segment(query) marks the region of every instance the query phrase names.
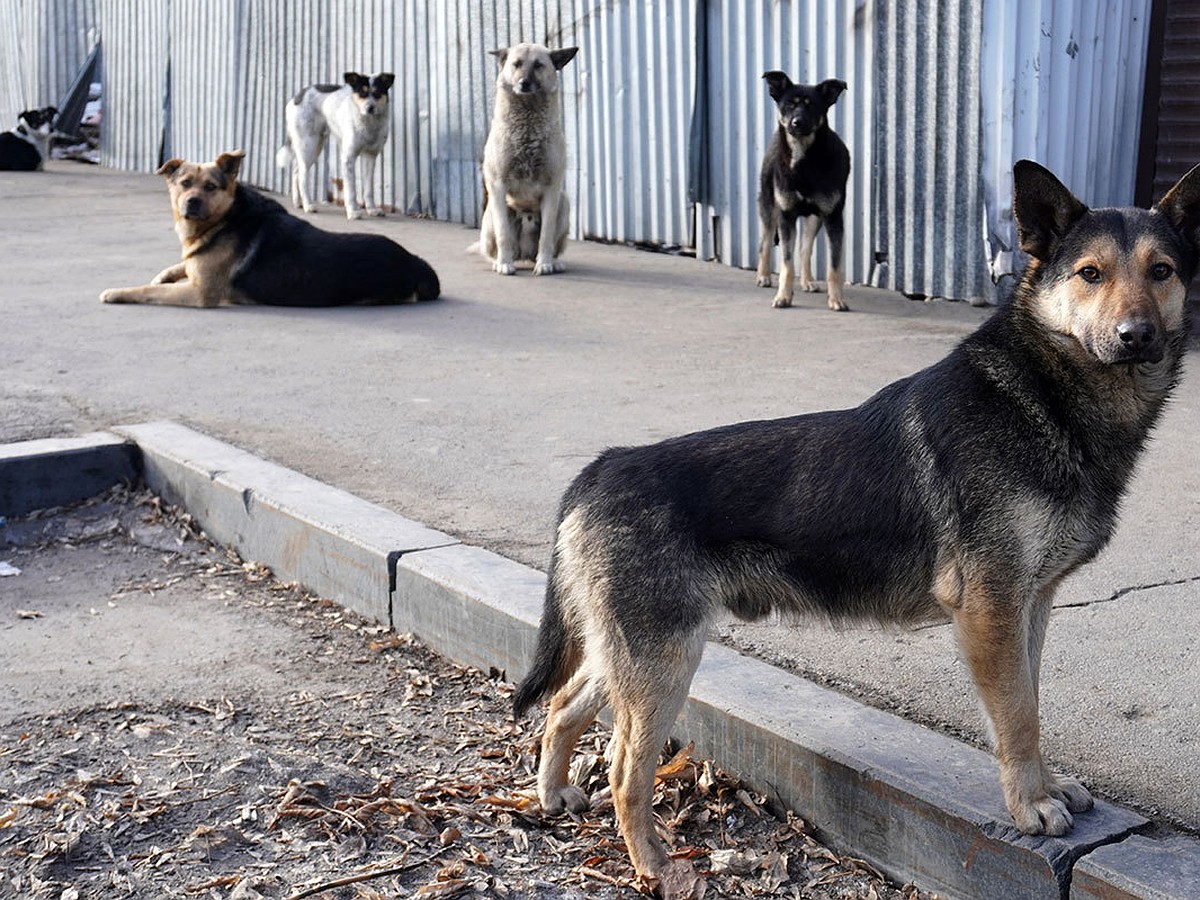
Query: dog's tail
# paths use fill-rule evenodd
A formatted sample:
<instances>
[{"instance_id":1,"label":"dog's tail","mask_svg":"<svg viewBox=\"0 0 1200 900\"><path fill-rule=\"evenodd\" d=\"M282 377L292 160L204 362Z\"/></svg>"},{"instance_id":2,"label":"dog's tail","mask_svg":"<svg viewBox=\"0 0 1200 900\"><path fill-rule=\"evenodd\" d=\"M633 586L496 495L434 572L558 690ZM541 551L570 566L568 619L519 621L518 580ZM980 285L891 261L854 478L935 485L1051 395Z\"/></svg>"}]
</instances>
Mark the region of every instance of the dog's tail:
<instances>
[{"instance_id":1,"label":"dog's tail","mask_svg":"<svg viewBox=\"0 0 1200 900\"><path fill-rule=\"evenodd\" d=\"M512 698L514 714L518 719L534 704L563 685L579 665L580 649L564 618L561 599L554 575L555 562L552 558L548 577L545 599L535 652L531 667L516 689Z\"/></svg>"},{"instance_id":2,"label":"dog's tail","mask_svg":"<svg viewBox=\"0 0 1200 900\"><path fill-rule=\"evenodd\" d=\"M278 150L276 156L276 163L279 168L288 168L292 165L293 155L293 151L290 142L290 138L285 138L285 142Z\"/></svg>"}]
</instances>

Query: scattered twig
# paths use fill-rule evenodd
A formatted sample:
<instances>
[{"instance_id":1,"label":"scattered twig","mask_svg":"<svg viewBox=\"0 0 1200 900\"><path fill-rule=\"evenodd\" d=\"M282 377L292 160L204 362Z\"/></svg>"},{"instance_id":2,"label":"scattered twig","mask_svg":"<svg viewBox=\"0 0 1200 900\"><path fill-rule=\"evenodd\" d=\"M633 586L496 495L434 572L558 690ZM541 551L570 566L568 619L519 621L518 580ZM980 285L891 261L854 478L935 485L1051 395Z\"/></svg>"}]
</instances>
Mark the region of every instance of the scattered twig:
<instances>
[{"instance_id":1,"label":"scattered twig","mask_svg":"<svg viewBox=\"0 0 1200 900\"><path fill-rule=\"evenodd\" d=\"M360 883L406 872L419 868L434 861L450 848L444 848L420 860L406 863L387 868L345 877L320 884L290 895L284 900L299 900L327 890Z\"/></svg>"}]
</instances>

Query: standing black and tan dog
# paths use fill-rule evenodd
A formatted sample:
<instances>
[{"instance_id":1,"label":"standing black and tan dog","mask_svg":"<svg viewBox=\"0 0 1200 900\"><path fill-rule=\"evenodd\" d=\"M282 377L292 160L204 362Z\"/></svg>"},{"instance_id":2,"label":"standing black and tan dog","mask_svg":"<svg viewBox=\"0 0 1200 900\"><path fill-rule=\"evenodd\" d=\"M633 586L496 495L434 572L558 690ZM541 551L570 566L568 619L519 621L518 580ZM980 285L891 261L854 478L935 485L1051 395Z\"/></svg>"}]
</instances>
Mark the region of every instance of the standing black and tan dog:
<instances>
[{"instance_id":1,"label":"standing black and tan dog","mask_svg":"<svg viewBox=\"0 0 1200 900\"><path fill-rule=\"evenodd\" d=\"M441 289L435 271L423 260L382 235L327 233L288 213L279 203L236 181L244 153L240 150L222 154L208 165L171 159L158 170L167 180L183 261L159 273L149 285L105 290L100 296L105 303L141 303L195 307L249 304L306 307L403 303L437 298Z\"/></svg>"},{"instance_id":2,"label":"standing black and tan dog","mask_svg":"<svg viewBox=\"0 0 1200 900\"><path fill-rule=\"evenodd\" d=\"M824 223L829 247L829 266L827 276L828 307L839 312L849 308L843 300L844 274L842 270L843 214L851 159L845 144L828 125L827 112L847 86L842 80L830 79L814 86L794 84L784 72L770 71L763 75L777 108L777 125L762 164L758 200L761 229L757 286L771 287L771 250L777 235L782 261L774 307L784 308L792 305L795 278L793 258L798 217L804 218L800 250L800 289L809 293L819 290L812 273L812 254L815 238Z\"/></svg>"},{"instance_id":3,"label":"standing black and tan dog","mask_svg":"<svg viewBox=\"0 0 1200 900\"><path fill-rule=\"evenodd\" d=\"M566 164L566 141L563 129L558 72L574 58L578 48L551 50L540 44L524 43L492 52L500 61L493 118L484 151L483 170L486 200L481 222L479 249L499 274L515 274L515 261L532 258L535 276L563 271L559 257L563 251L569 228L569 200L563 186Z\"/></svg>"},{"instance_id":4,"label":"standing black and tan dog","mask_svg":"<svg viewBox=\"0 0 1200 900\"><path fill-rule=\"evenodd\" d=\"M1024 160L1015 166L1015 211L1021 248L1031 257L1013 298L943 361L887 387L855 409L737 424L640 447L608 450L581 472L562 500L537 650L530 671L513 696L517 714L552 693L542 744L537 790L545 813L585 809L589 799L568 781L568 761L575 741L604 705L612 704L614 716L610 779L617 816L636 871L655 880L666 898L691 897L703 884L686 863L672 862L655 833L651 805L656 760L688 691L713 618L724 610L750 620L775 613L907 623L950 619L991 724L1006 806L1022 833L1063 835L1093 800L1077 780L1050 772L1039 750L1038 676L1043 641L1057 584L1106 545L1137 458L1179 374L1185 342L1185 298L1200 252L1200 165L1188 174L1152 209L1087 209L1045 168Z\"/></svg>"}]
</instances>

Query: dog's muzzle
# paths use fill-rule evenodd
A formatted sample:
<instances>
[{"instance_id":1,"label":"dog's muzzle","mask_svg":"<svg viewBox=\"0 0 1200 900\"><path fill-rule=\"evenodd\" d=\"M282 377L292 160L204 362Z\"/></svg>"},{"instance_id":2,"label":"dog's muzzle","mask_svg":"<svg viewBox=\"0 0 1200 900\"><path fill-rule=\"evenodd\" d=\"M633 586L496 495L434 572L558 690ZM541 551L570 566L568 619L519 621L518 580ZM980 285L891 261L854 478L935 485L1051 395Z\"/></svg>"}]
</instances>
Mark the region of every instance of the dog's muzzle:
<instances>
[{"instance_id":1,"label":"dog's muzzle","mask_svg":"<svg viewBox=\"0 0 1200 900\"><path fill-rule=\"evenodd\" d=\"M203 201L198 197L187 197L182 207L182 213L184 218L189 219L201 219L205 217L205 209Z\"/></svg>"},{"instance_id":2,"label":"dog's muzzle","mask_svg":"<svg viewBox=\"0 0 1200 900\"><path fill-rule=\"evenodd\" d=\"M537 83L535 79L522 79L515 83L514 87L515 93L528 94L537 92Z\"/></svg>"},{"instance_id":3,"label":"dog's muzzle","mask_svg":"<svg viewBox=\"0 0 1200 900\"><path fill-rule=\"evenodd\" d=\"M805 137L811 134L814 130L813 123L805 119L794 117L787 122L787 129L790 134L796 137Z\"/></svg>"},{"instance_id":4,"label":"dog's muzzle","mask_svg":"<svg viewBox=\"0 0 1200 900\"><path fill-rule=\"evenodd\" d=\"M1161 361L1164 355L1164 337L1160 329L1148 319L1130 319L1116 325L1116 335L1120 345L1123 362L1139 363L1143 362L1154 363Z\"/></svg>"}]
</instances>

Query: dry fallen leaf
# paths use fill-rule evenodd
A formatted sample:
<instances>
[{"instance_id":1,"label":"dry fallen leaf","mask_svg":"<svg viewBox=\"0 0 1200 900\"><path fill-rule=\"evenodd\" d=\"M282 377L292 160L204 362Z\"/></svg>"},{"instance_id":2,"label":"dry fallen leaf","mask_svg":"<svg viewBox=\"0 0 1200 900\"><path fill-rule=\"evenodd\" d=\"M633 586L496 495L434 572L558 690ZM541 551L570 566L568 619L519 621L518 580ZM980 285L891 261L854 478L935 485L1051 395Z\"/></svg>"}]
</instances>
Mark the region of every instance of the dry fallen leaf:
<instances>
[{"instance_id":1,"label":"dry fallen leaf","mask_svg":"<svg viewBox=\"0 0 1200 900\"><path fill-rule=\"evenodd\" d=\"M17 617L21 619L35 619L44 617L44 615L41 611L26 609L18 609L15 611Z\"/></svg>"}]
</instances>

